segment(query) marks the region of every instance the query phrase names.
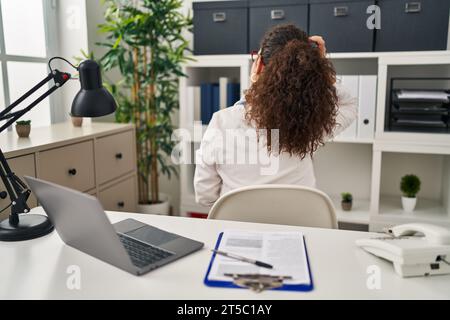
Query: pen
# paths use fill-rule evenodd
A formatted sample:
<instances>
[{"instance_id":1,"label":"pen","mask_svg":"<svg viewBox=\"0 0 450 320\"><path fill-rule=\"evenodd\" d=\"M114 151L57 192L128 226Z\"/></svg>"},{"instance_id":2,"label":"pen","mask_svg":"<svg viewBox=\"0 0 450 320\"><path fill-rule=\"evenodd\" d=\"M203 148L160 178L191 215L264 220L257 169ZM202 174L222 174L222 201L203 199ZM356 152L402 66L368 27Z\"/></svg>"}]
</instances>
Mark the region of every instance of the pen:
<instances>
[{"instance_id":1,"label":"pen","mask_svg":"<svg viewBox=\"0 0 450 320\"><path fill-rule=\"evenodd\" d=\"M211 250L211 251L217 254L231 258L237 260L253 264L257 265L257 266L266 268L271 269L273 268L273 266L269 264L256 260L251 259L237 255L230 253L225 252L218 250L213 250L215 249Z\"/></svg>"}]
</instances>

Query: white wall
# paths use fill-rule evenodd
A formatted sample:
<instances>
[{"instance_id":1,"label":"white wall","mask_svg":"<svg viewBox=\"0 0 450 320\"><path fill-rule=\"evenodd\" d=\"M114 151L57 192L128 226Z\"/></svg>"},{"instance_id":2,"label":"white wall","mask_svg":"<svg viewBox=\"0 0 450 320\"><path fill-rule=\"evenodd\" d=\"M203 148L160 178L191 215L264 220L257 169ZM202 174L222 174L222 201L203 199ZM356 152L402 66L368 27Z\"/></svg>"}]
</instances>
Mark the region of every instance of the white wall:
<instances>
[{"instance_id":1,"label":"white wall","mask_svg":"<svg viewBox=\"0 0 450 320\"><path fill-rule=\"evenodd\" d=\"M313 158L317 185L317 188L334 197L340 198L342 192L350 192L355 199L366 200L370 198L372 160L372 144L336 143L327 143L317 151ZM351 155L350 162L348 155Z\"/></svg>"},{"instance_id":2,"label":"white wall","mask_svg":"<svg viewBox=\"0 0 450 320\"><path fill-rule=\"evenodd\" d=\"M86 51L88 46L87 41L86 5L86 0L59 0L56 2L57 26L57 33L58 45L56 53L74 63L74 57L81 56L80 50L82 49ZM61 106L56 108L55 113L55 118L58 121L63 121L68 119L71 106L74 97L80 88L79 81L73 80L66 83L62 89L58 90L60 94L60 100ZM77 72L65 63L55 61L55 65L62 70L73 74Z\"/></svg>"}]
</instances>

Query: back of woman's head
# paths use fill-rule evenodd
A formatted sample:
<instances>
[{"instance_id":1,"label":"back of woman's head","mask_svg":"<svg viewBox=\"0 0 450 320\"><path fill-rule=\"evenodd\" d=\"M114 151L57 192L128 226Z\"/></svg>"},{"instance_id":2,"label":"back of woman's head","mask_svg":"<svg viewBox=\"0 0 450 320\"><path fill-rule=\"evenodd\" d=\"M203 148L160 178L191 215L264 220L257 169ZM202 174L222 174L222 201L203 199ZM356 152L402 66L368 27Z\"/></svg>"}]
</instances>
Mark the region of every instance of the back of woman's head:
<instances>
[{"instance_id":1,"label":"back of woman's head","mask_svg":"<svg viewBox=\"0 0 450 320\"><path fill-rule=\"evenodd\" d=\"M245 96L249 107L246 113L246 119L254 124L259 129L279 129L278 150L273 150L271 140L267 140L269 152L275 151L284 152L303 158L308 155L312 155L324 141L325 137L331 134L336 123L335 120L337 112L337 96L334 84L335 80L335 71L330 61L322 55L317 45L309 40L307 34L293 25L289 24L277 26L267 32L261 43L260 57L264 66L263 70L247 92Z\"/></svg>"}]
</instances>

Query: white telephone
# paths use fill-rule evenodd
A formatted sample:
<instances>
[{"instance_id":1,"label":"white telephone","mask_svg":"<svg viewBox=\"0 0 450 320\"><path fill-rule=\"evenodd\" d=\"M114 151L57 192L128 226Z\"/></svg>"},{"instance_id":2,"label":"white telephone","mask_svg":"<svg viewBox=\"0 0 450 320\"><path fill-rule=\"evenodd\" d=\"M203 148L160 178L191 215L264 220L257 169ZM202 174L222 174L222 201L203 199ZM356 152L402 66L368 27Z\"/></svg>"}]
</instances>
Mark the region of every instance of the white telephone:
<instances>
[{"instance_id":1,"label":"white telephone","mask_svg":"<svg viewBox=\"0 0 450 320\"><path fill-rule=\"evenodd\" d=\"M429 224L415 223L410 223L393 227L387 230L388 235L369 239L360 239L356 241L357 245L367 251L377 256L393 262L395 271L403 277L444 274L450 273L450 230L442 227ZM415 235L422 232L423 236Z\"/></svg>"}]
</instances>

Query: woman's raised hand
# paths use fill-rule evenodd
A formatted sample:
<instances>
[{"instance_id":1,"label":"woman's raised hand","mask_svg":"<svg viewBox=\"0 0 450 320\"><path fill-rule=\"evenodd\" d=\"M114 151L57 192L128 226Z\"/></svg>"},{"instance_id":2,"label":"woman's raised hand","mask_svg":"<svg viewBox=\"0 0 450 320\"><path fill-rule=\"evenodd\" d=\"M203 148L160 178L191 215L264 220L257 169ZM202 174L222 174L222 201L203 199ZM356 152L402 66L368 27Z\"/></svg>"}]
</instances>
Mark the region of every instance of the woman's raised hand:
<instances>
[{"instance_id":1,"label":"woman's raised hand","mask_svg":"<svg viewBox=\"0 0 450 320\"><path fill-rule=\"evenodd\" d=\"M324 39L320 36L314 35L316 36L313 36L309 37L309 40L317 44L318 47L320 51L322 56L325 57L326 55L326 48Z\"/></svg>"}]
</instances>

